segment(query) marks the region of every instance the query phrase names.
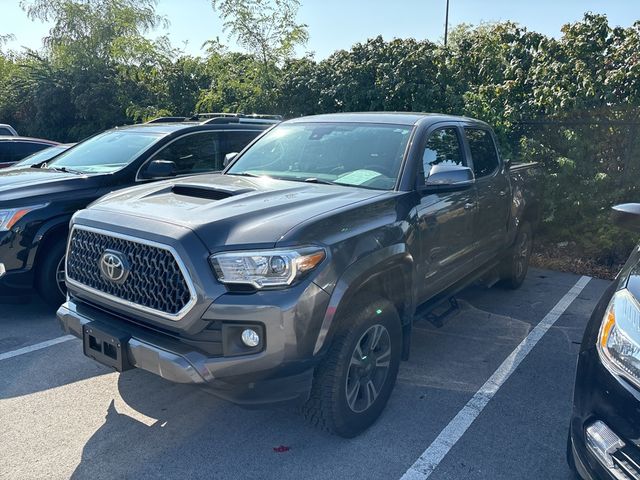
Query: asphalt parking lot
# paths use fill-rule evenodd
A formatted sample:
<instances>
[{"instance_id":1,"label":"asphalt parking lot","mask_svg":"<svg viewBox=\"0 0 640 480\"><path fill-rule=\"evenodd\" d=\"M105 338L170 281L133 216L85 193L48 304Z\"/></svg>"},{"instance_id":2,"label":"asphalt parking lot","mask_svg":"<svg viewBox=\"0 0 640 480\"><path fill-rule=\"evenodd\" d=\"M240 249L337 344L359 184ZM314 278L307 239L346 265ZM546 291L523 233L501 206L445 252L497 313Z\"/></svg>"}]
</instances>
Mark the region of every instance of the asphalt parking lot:
<instances>
[{"instance_id":1,"label":"asphalt parking lot","mask_svg":"<svg viewBox=\"0 0 640 480\"><path fill-rule=\"evenodd\" d=\"M572 479L564 458L575 362L585 322L609 282L532 268L522 288L516 291L471 287L458 296L460 309L446 318L440 326L423 318L417 322L410 362L403 362L395 391L381 419L362 436L347 441L309 427L291 408L247 410L230 404L194 387L171 384L143 371L133 370L120 375L84 357L80 340L63 338L52 311L39 303L0 306L0 478L15 479L110 478L247 478L256 479L421 478L426 461L431 479ZM525 338L534 338L537 331L539 341L514 356L513 352ZM486 384L494 387L490 395L483 394ZM513 372L505 378L505 368Z\"/></svg>"}]
</instances>

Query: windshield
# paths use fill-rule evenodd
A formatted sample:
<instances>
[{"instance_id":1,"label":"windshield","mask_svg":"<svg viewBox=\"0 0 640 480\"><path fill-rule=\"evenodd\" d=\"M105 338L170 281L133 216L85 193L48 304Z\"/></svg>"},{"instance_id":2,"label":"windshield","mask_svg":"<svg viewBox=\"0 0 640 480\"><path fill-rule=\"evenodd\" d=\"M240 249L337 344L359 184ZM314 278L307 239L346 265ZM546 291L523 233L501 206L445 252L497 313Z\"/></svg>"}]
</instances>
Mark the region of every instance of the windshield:
<instances>
[{"instance_id":1,"label":"windshield","mask_svg":"<svg viewBox=\"0 0 640 480\"><path fill-rule=\"evenodd\" d=\"M343 123L313 123L311 124L284 124L273 129L258 141L233 164L226 173L230 174L261 175L290 180L324 182L386 190L394 189L411 131L410 126Z\"/></svg>"},{"instance_id":2,"label":"windshield","mask_svg":"<svg viewBox=\"0 0 640 480\"><path fill-rule=\"evenodd\" d=\"M14 164L13 167L24 167L38 164L49 160L70 147L67 145L58 145L37 152Z\"/></svg>"},{"instance_id":3,"label":"windshield","mask_svg":"<svg viewBox=\"0 0 640 480\"><path fill-rule=\"evenodd\" d=\"M46 168L63 168L84 173L112 173L126 166L135 159L141 152L145 150L159 139L160 135L148 133L142 133L130 131L111 130L90 138L80 143L68 151L61 154L48 164Z\"/></svg>"}]
</instances>

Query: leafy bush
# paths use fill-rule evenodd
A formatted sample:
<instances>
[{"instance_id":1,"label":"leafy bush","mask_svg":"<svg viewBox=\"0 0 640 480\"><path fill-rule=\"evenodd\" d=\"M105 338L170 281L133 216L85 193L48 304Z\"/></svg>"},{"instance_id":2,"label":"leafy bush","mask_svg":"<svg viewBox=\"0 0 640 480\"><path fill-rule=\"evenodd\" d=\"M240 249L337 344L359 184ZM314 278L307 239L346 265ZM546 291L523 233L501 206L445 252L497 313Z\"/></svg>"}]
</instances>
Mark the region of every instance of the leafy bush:
<instances>
[{"instance_id":1,"label":"leafy bush","mask_svg":"<svg viewBox=\"0 0 640 480\"><path fill-rule=\"evenodd\" d=\"M544 170L543 182L544 220L541 239L548 242L573 242L572 252L608 264L622 260L635 241L635 237L612 226L609 221L610 206L623 201L640 201L638 189L640 142L640 22L629 28L611 28L603 15L586 14L582 21L565 26L561 38L550 38L509 22L455 28L446 47L425 40L372 38L317 62L313 57L292 58L288 42L271 58L268 43L254 47L255 53L230 52L217 41L209 42L205 58L188 57L170 46L165 38L150 42L142 33L163 20L154 14L154 0L31 0L31 16L55 20L45 48L41 52L0 53L0 120L14 124L21 132L70 142L115 125L145 120L159 114L187 115L199 111L252 112L280 113L288 117L331 112L388 110L442 112L477 117L495 126L503 154L515 161L538 161ZM214 2L220 9L229 2Z\"/></svg>"}]
</instances>

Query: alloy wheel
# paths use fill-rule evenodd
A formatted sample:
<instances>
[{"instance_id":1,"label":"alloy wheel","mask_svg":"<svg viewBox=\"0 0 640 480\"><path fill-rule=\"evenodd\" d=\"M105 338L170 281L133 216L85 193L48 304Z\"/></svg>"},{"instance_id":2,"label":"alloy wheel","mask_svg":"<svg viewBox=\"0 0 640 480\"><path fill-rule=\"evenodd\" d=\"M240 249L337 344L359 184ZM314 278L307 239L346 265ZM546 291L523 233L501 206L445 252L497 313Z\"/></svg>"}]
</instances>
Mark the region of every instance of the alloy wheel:
<instances>
[{"instance_id":1,"label":"alloy wheel","mask_svg":"<svg viewBox=\"0 0 640 480\"><path fill-rule=\"evenodd\" d=\"M515 267L516 278L521 278L524 274L527 268L528 262L529 257L531 249L531 242L529 234L526 231L521 233L519 242L517 248L516 252Z\"/></svg>"},{"instance_id":2,"label":"alloy wheel","mask_svg":"<svg viewBox=\"0 0 640 480\"><path fill-rule=\"evenodd\" d=\"M65 272L66 274L65 265L65 256L63 256L58 263L56 270L56 285L58 289L62 296L66 296L67 292L65 280Z\"/></svg>"},{"instance_id":3,"label":"alloy wheel","mask_svg":"<svg viewBox=\"0 0 640 480\"><path fill-rule=\"evenodd\" d=\"M357 342L351 356L346 379L346 392L347 402L351 410L357 413L361 413L370 408L378 397L385 383L389 371L391 356L391 341L389 332L385 326L377 324L367 329Z\"/></svg>"}]
</instances>

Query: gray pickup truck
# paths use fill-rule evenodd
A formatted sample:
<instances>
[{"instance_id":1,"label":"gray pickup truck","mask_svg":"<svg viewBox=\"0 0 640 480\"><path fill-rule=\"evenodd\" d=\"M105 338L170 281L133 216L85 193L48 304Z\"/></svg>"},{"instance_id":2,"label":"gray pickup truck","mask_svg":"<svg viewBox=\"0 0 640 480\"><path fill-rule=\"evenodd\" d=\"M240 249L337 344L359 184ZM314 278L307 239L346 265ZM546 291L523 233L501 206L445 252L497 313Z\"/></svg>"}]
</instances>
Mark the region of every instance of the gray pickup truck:
<instances>
[{"instance_id":1,"label":"gray pickup truck","mask_svg":"<svg viewBox=\"0 0 640 480\"><path fill-rule=\"evenodd\" d=\"M517 289L526 277L533 233L540 214L534 188L535 168L512 165L500 158L490 126L469 118L430 114L398 113L326 114L292 120L271 128L230 161L223 174L183 178L127 189L108 195L73 217L68 245L66 271L69 296L57 313L64 330L83 339L85 355L121 371L139 367L174 382L206 385L222 397L244 405L297 400L310 422L346 438L358 435L378 418L392 393L400 361L409 357L412 323L417 314L434 307L471 283L480 280Z\"/></svg>"}]
</instances>

